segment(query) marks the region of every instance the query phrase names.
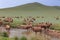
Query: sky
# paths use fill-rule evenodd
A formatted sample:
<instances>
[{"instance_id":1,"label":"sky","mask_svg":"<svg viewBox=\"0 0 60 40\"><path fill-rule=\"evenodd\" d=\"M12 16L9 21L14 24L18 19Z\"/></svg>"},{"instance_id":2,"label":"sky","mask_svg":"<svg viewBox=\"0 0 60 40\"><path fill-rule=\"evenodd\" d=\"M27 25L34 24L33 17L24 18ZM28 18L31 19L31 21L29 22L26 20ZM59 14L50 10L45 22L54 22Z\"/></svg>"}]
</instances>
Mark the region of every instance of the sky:
<instances>
[{"instance_id":1,"label":"sky","mask_svg":"<svg viewBox=\"0 0 60 40\"><path fill-rule=\"evenodd\" d=\"M0 0L0 9L5 8L17 6L29 3L38 2L45 5L50 6L60 6L60 0Z\"/></svg>"}]
</instances>

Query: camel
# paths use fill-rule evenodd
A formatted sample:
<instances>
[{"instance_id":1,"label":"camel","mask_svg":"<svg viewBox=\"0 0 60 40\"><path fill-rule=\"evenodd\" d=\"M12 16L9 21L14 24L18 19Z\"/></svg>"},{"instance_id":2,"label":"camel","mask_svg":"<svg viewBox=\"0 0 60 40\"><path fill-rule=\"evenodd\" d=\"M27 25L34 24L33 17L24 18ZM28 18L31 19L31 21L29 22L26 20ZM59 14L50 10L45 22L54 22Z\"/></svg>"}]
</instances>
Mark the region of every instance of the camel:
<instances>
[{"instance_id":1,"label":"camel","mask_svg":"<svg viewBox=\"0 0 60 40\"><path fill-rule=\"evenodd\" d=\"M3 20L6 22L13 22L13 19L9 17L8 17Z\"/></svg>"},{"instance_id":2,"label":"camel","mask_svg":"<svg viewBox=\"0 0 60 40\"><path fill-rule=\"evenodd\" d=\"M32 27L32 29L37 35L37 32L40 32L41 34L42 30L41 27Z\"/></svg>"},{"instance_id":3,"label":"camel","mask_svg":"<svg viewBox=\"0 0 60 40\"><path fill-rule=\"evenodd\" d=\"M5 25L4 26L9 37L10 31L10 25L7 24Z\"/></svg>"},{"instance_id":4,"label":"camel","mask_svg":"<svg viewBox=\"0 0 60 40\"><path fill-rule=\"evenodd\" d=\"M20 25L20 28L23 29L27 29L27 30L31 28L33 26L31 25Z\"/></svg>"},{"instance_id":5,"label":"camel","mask_svg":"<svg viewBox=\"0 0 60 40\"><path fill-rule=\"evenodd\" d=\"M39 25L40 27L46 29L44 30L51 28L49 27L53 24L52 23L46 22L47 23L41 22L43 23L39 23Z\"/></svg>"}]
</instances>

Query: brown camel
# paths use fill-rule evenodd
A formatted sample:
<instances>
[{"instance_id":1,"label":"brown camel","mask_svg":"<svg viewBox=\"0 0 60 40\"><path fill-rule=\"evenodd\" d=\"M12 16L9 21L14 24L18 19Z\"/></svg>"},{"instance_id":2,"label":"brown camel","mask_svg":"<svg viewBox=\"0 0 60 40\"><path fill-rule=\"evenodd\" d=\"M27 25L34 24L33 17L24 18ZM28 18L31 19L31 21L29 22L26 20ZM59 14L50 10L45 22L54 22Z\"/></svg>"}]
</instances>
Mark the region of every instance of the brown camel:
<instances>
[{"instance_id":1,"label":"brown camel","mask_svg":"<svg viewBox=\"0 0 60 40\"><path fill-rule=\"evenodd\" d=\"M3 20L6 22L13 22L13 19L9 17L8 17Z\"/></svg>"}]
</instances>

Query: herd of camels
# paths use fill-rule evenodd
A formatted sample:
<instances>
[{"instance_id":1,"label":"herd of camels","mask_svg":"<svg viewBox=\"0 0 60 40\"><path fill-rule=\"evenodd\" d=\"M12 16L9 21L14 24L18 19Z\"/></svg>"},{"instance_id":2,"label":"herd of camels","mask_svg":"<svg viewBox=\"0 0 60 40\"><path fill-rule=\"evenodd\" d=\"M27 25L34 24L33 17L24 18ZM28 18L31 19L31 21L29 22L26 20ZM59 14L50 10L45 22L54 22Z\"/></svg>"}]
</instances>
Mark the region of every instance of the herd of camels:
<instances>
[{"instance_id":1,"label":"herd of camels","mask_svg":"<svg viewBox=\"0 0 60 40\"><path fill-rule=\"evenodd\" d=\"M37 19L33 18L29 17L30 18L25 18L23 19L24 23L21 25L17 25L17 28L22 29L24 29L28 31L29 29L35 32L35 33L40 32L41 34L44 30L45 34L46 32L50 34L53 35L54 35L59 34L56 36L59 36L60 38L60 32L58 32L51 30L50 29L50 28L53 24L49 22L43 22L37 23L33 25L33 22ZM13 20L13 19L9 17L8 17L3 20L0 19L0 26L3 25L3 21L7 22L11 22L12 24ZM10 30L10 28L11 28L9 24L4 24L4 25L6 29L6 30ZM58 16L56 19L59 20ZM15 17L18 18L20 17ZM37 18L39 18L38 16ZM43 16L42 18L44 18ZM56 34L54 33L56 32L56 33ZM22 17L21 16L21 18L22 18ZM52 33L53 34L51 34L51 33Z\"/></svg>"}]
</instances>

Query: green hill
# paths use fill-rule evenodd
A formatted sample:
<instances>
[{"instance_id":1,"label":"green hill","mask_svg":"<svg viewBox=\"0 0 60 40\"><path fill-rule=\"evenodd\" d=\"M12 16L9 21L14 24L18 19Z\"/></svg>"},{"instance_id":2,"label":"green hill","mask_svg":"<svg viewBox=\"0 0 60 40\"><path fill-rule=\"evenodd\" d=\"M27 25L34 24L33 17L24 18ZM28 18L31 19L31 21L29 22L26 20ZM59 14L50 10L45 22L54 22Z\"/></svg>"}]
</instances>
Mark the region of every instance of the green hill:
<instances>
[{"instance_id":1,"label":"green hill","mask_svg":"<svg viewBox=\"0 0 60 40\"><path fill-rule=\"evenodd\" d=\"M47 6L41 4L36 2L32 3L30 3L19 6L13 7L12 8L0 9L0 16L60 16L60 10L56 9L55 7Z\"/></svg>"}]
</instances>

